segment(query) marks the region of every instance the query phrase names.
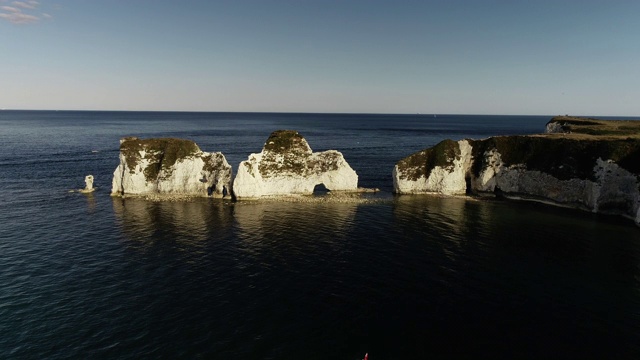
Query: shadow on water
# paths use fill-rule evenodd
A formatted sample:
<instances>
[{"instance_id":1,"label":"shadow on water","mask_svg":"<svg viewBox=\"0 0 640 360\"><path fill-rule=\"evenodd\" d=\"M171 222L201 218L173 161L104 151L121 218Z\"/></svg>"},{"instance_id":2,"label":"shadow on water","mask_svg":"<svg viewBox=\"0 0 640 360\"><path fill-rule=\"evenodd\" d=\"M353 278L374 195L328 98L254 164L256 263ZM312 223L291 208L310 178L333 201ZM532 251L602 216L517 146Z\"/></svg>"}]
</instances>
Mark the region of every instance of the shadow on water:
<instances>
[{"instance_id":1,"label":"shadow on water","mask_svg":"<svg viewBox=\"0 0 640 360\"><path fill-rule=\"evenodd\" d=\"M296 356L310 358L356 356L368 351L378 358L471 357L481 354L495 358L588 357L632 357L640 352L640 301L640 249L636 227L590 214L526 203L429 196L400 196L381 204L264 201L229 203L204 199L191 202L151 202L139 199L113 199L113 208L128 250L121 274L132 274L130 294L138 294L137 286L145 286L146 298L133 297L134 303L149 309L155 328L139 323L142 336L136 340L170 352L165 343L189 345L188 355L205 354L258 359Z\"/></svg>"},{"instance_id":2,"label":"shadow on water","mask_svg":"<svg viewBox=\"0 0 640 360\"><path fill-rule=\"evenodd\" d=\"M86 196L85 197L87 201L87 210L89 214L93 214L95 213L97 208L95 207L97 206L96 197L94 193L87 193L82 195Z\"/></svg>"},{"instance_id":3,"label":"shadow on water","mask_svg":"<svg viewBox=\"0 0 640 360\"><path fill-rule=\"evenodd\" d=\"M131 285L132 306L146 309L135 324L128 324L141 335L126 343L141 344L171 355L174 347L188 349L185 353L191 357L206 354L229 358L259 359L288 357L292 354L304 355L310 347L319 352L326 343L328 332L322 337L318 334L333 328L336 319L333 315L336 303L332 281L340 270L333 265L348 264L348 236L358 204L254 202L225 203L221 201L167 202L156 203L138 199L113 199L113 208L122 231L126 248L120 272ZM121 349L105 352L116 355L123 354ZM138 295L138 286L144 286L143 296ZM151 329L144 321L153 321Z\"/></svg>"},{"instance_id":4,"label":"shadow on water","mask_svg":"<svg viewBox=\"0 0 640 360\"><path fill-rule=\"evenodd\" d=\"M357 207L356 203L295 203L272 201L262 201L258 202L240 202L235 204L233 208L233 215L236 222L240 241L240 249L248 255L247 261L273 265L280 261L299 261L310 256L325 256L329 253L339 253L344 246L350 226L353 222Z\"/></svg>"},{"instance_id":5,"label":"shadow on water","mask_svg":"<svg viewBox=\"0 0 640 360\"><path fill-rule=\"evenodd\" d=\"M472 356L482 354L500 358L590 356L628 357L639 353L640 323L638 292L640 281L640 247L637 230L631 226L585 213L534 204L426 196L400 196L394 204L394 218L407 242L431 264L423 268L430 273L429 307L417 315L430 324L414 328L413 336L424 336L432 354Z\"/></svg>"},{"instance_id":6,"label":"shadow on water","mask_svg":"<svg viewBox=\"0 0 640 360\"><path fill-rule=\"evenodd\" d=\"M218 354L251 359L304 357L317 358L306 353L327 354L327 345L336 342L332 337L332 329L342 325L343 317L339 316L344 310L345 297L342 282L345 276L342 272L349 262L351 240L349 236L358 207L356 203L319 203L263 201L237 203L233 205L234 227L238 241L235 256L235 266L241 286L231 298L234 305L233 321L241 324L220 348Z\"/></svg>"},{"instance_id":7,"label":"shadow on water","mask_svg":"<svg viewBox=\"0 0 640 360\"><path fill-rule=\"evenodd\" d=\"M165 343L189 345L188 355L207 354L253 359L291 357L326 358L356 357L367 351L379 358L472 357L481 354L495 358L587 357L629 357L640 352L640 301L640 250L636 228L588 214L524 203L427 196L400 196L381 204L264 201L229 203L204 199L191 202L151 202L139 199L113 199L113 208L124 235L127 252L123 274L133 274L131 294L137 294L136 286L145 286L146 298L134 297L136 303L150 310L154 328L138 324L144 331L138 341L170 352Z\"/></svg>"},{"instance_id":8,"label":"shadow on water","mask_svg":"<svg viewBox=\"0 0 640 360\"><path fill-rule=\"evenodd\" d=\"M134 198L112 198L114 212L129 245L136 248L143 248L147 246L154 246L158 241L163 243L156 245L178 244L185 247L204 247L208 240L215 241L219 234L228 233L232 223L232 215L231 208L218 199L195 199L188 201L165 201L157 202Z\"/></svg>"},{"instance_id":9,"label":"shadow on water","mask_svg":"<svg viewBox=\"0 0 640 360\"><path fill-rule=\"evenodd\" d=\"M306 135L314 150L339 149L359 175L363 186L392 190L388 176L395 161L437 142L457 128L461 137L539 132L549 117L489 117L443 116L427 121L426 116L298 114L253 114L25 112L0 133L3 141L0 213L0 358L78 358L361 359L366 351L371 359L472 358L640 358L640 230L628 223L586 213L522 203L425 196L398 196L361 204L252 202L232 203L210 198L184 202L152 202L139 199L112 199L108 193L121 135L194 138L202 149L222 151L233 166L261 148L270 131L293 127ZM90 194L67 193L89 172L96 176L97 192Z\"/></svg>"}]
</instances>

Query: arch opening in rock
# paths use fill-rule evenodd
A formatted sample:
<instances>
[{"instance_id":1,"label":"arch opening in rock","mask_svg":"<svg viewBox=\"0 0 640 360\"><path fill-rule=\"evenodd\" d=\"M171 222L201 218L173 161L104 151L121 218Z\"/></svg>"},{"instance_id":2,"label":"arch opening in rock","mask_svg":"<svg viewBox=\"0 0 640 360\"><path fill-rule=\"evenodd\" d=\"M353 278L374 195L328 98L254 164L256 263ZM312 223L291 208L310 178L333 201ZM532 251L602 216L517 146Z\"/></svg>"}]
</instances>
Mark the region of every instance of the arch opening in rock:
<instances>
[{"instance_id":1,"label":"arch opening in rock","mask_svg":"<svg viewBox=\"0 0 640 360\"><path fill-rule=\"evenodd\" d=\"M315 186L313 190L313 195L324 195L328 193L329 191L323 183L322 183L315 185Z\"/></svg>"}]
</instances>

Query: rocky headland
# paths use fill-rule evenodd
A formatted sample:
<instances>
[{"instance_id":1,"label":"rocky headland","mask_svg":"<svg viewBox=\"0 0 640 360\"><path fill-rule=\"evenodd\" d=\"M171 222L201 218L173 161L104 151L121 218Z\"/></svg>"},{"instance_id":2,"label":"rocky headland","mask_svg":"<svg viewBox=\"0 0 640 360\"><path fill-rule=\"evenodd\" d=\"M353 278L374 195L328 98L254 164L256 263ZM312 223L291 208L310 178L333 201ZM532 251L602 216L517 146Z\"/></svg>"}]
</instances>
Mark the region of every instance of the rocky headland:
<instances>
[{"instance_id":1,"label":"rocky headland","mask_svg":"<svg viewBox=\"0 0 640 360\"><path fill-rule=\"evenodd\" d=\"M141 139L134 137L129 137L120 140L120 163L114 172L111 193L115 196L126 196L130 195L174 198L191 196L200 197L210 196L215 197L231 196L231 190L232 169L221 152L203 152L193 141L181 139L169 138Z\"/></svg>"},{"instance_id":2,"label":"rocky headland","mask_svg":"<svg viewBox=\"0 0 640 360\"><path fill-rule=\"evenodd\" d=\"M600 213L617 214L632 219L640 226L640 121L612 121L562 116L548 121L545 133L520 136L498 136L480 140L466 139L457 141L445 140L430 148L417 152L397 162L393 170L393 187L396 194L488 195L543 202ZM236 199L281 198L312 194L319 184L334 194L368 192L358 187L358 176L338 150L313 152L306 140L296 130L278 130L270 135L260 153L254 153L240 163L232 187L232 171L223 154L203 152L193 141L169 138L143 140L133 137L121 139L120 163L114 172L111 195L120 196L134 195L154 199L178 199L192 197L220 197L232 195ZM332 196L322 200L353 201L355 196Z\"/></svg>"},{"instance_id":3,"label":"rocky headland","mask_svg":"<svg viewBox=\"0 0 640 360\"><path fill-rule=\"evenodd\" d=\"M289 130L280 130L272 133L266 141L261 152L252 154L244 161L240 162L233 185L234 196L238 199L296 195L311 195L317 185L323 185L328 191L343 191L354 192L358 191L358 176L346 161L341 153L335 150L329 150L321 152L313 152L306 140L297 131Z\"/></svg>"},{"instance_id":4,"label":"rocky headland","mask_svg":"<svg viewBox=\"0 0 640 360\"><path fill-rule=\"evenodd\" d=\"M432 147L413 154L399 161L393 169L394 192L401 194L434 193L449 195L469 194L478 195L497 194L510 198L539 201L601 213L618 214L634 220L640 226L640 121L609 121L563 116L554 118L546 124L546 134L522 136L507 136L493 137L481 140L445 140Z\"/></svg>"}]
</instances>

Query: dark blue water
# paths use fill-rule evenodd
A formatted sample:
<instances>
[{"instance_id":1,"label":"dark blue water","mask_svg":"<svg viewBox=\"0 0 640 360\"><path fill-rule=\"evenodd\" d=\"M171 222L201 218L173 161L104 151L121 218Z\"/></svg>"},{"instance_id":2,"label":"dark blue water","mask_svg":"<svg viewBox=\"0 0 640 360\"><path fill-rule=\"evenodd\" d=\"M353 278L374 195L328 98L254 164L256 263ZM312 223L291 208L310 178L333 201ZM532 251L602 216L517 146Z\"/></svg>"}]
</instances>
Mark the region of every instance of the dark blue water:
<instances>
[{"instance_id":1,"label":"dark blue water","mask_svg":"<svg viewBox=\"0 0 640 360\"><path fill-rule=\"evenodd\" d=\"M640 354L640 232L630 221L534 204L472 199L391 195L391 170L396 161L443 139L482 138L493 135L540 133L549 117L503 116L285 114L0 111L0 358L85 358L360 359L367 351L372 359L449 358L460 356L471 358L638 358ZM252 152L259 152L271 130L294 129L303 133L314 150L338 149L360 176L360 186L382 188L376 203L327 203L231 202L214 198L186 202L151 202L135 199L112 199L109 194L112 173L118 163L118 139L125 136L189 138L206 151L222 151L234 168ZM98 190L90 196L67 191L84 186L84 175L94 174Z\"/></svg>"}]
</instances>

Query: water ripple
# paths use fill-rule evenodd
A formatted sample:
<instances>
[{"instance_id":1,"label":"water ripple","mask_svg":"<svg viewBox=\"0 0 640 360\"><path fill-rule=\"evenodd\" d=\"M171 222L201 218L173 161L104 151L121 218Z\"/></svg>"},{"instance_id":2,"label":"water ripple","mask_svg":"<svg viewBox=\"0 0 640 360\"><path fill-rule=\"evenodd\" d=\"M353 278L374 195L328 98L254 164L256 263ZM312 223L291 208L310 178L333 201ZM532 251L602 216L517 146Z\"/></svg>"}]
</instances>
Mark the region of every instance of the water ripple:
<instances>
[{"instance_id":1,"label":"water ripple","mask_svg":"<svg viewBox=\"0 0 640 360\"><path fill-rule=\"evenodd\" d=\"M109 181L117 162L112 149L88 156L86 148L113 149L122 133L150 136L195 135L203 147L233 153L235 165L254 147L258 151L271 127L299 125L307 131L313 149L333 148L345 143L345 156L365 181L388 186L392 164L406 152L439 141L439 128L422 117L361 116L372 124L353 120L356 115L281 115L262 122L248 115L164 114L158 122L139 114L108 114L104 124L87 114L98 126L84 127L69 119L41 120L43 128L26 129L19 121L5 128L10 141L0 143L3 156L0 196L0 358L226 358L257 359L310 358L361 358L366 351L374 358L475 357L516 358L524 353L533 358L564 357L637 358L640 351L640 246L637 228L615 219L528 204L423 196L386 196L383 202L227 202L214 199L163 203L109 197ZM90 196L71 192L90 170L103 187ZM516 126L501 117L495 124L476 131L478 119L465 124L468 133L483 134L486 129L500 131ZM466 120L454 116L446 119L458 125ZM400 131L387 131L389 118ZM402 134L403 147L389 133ZM517 117L517 128L529 123Z\"/></svg>"}]
</instances>

